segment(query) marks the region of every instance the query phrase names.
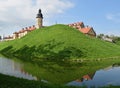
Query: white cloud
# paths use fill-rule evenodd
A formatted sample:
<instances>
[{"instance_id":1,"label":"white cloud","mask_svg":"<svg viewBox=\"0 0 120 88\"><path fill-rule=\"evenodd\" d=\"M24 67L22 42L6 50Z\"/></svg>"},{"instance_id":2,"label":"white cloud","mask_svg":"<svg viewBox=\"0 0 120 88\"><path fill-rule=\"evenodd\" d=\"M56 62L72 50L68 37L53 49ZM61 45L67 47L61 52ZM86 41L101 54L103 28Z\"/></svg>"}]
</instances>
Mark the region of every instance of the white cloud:
<instances>
[{"instance_id":1,"label":"white cloud","mask_svg":"<svg viewBox=\"0 0 120 88\"><path fill-rule=\"evenodd\" d=\"M107 14L106 17L107 19L112 21L115 22L120 23L120 13L116 13L118 14Z\"/></svg>"},{"instance_id":2,"label":"white cloud","mask_svg":"<svg viewBox=\"0 0 120 88\"><path fill-rule=\"evenodd\" d=\"M0 34L1 32L2 34L4 28L4 32L6 32L6 30L11 30L12 28L12 27L17 29L19 25L19 27L24 27L26 24L26 26L30 25L35 24L35 17L37 13L39 8L41 8L44 15L44 18L48 19L53 17L58 14L64 13L65 11L66 10L74 6L74 4L68 0L23 0L25 1L21 0L0 0ZM50 23L49 22L49 21L45 20L45 25ZM11 29L7 29L7 28L11 27ZM8 25L9 27L7 27ZM1 31L2 29L2 32Z\"/></svg>"}]
</instances>

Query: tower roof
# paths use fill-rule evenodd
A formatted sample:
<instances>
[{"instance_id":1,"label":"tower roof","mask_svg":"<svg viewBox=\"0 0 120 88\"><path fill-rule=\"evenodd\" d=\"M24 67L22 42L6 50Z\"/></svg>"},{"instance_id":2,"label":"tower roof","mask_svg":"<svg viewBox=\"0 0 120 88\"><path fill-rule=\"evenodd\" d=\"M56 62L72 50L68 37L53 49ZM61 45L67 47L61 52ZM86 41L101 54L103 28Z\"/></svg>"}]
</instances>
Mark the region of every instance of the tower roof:
<instances>
[{"instance_id":1,"label":"tower roof","mask_svg":"<svg viewBox=\"0 0 120 88\"><path fill-rule=\"evenodd\" d=\"M37 18L43 18L43 16L41 12L41 10L40 8L36 17Z\"/></svg>"}]
</instances>

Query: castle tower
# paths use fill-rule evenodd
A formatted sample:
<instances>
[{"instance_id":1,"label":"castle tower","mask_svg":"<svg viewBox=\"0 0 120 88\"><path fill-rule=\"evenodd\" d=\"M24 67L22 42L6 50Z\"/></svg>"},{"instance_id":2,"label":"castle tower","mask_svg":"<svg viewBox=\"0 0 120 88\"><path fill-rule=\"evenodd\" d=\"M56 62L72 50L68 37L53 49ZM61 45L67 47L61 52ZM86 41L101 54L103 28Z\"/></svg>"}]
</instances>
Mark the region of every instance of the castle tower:
<instances>
[{"instance_id":1,"label":"castle tower","mask_svg":"<svg viewBox=\"0 0 120 88\"><path fill-rule=\"evenodd\" d=\"M36 28L38 29L42 27L43 25L43 16L41 12L41 9L39 9L36 19Z\"/></svg>"}]
</instances>

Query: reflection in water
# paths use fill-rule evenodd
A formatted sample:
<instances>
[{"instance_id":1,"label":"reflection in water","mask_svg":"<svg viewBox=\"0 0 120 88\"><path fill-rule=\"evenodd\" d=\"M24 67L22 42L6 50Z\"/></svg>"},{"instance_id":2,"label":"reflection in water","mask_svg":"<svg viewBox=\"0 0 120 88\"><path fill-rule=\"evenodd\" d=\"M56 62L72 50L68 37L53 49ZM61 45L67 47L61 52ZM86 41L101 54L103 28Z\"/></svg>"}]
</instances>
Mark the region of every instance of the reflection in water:
<instances>
[{"instance_id":1,"label":"reflection in water","mask_svg":"<svg viewBox=\"0 0 120 88\"><path fill-rule=\"evenodd\" d=\"M67 85L80 86L94 87L92 86L96 87L104 86L111 85L120 85L120 78L119 80L120 74L120 67L114 66L109 66L109 67L99 70L92 74L88 74L84 75L81 79L78 79L74 81L68 83Z\"/></svg>"},{"instance_id":2,"label":"reflection in water","mask_svg":"<svg viewBox=\"0 0 120 88\"><path fill-rule=\"evenodd\" d=\"M68 77L72 75L72 74L67 73L67 74L61 73L60 71L55 73L55 72L51 74L48 69L44 68L44 70L42 67L35 65L31 65L30 63L30 65L26 63L19 63L18 61L10 60L12 59L1 58L0 56L0 73L13 76L18 77L19 77L31 80L37 80L37 78L31 75L31 73L36 75L39 79L40 78L46 77L43 79L40 80L43 82L47 82L49 81L45 81L48 80L51 82L51 79L54 84L54 81L52 80L58 80L59 83L66 80L68 78L66 77L63 81L63 76L64 78L66 74L67 75L70 75ZM94 87L110 85L120 85L120 67L117 67L119 66L115 64L113 65L108 67L97 71L91 74L86 74L82 76L82 78L80 78L68 83L67 84L67 85L82 86L93 87L94 85ZM67 81L67 82L69 81L69 77ZM55 69L51 70L54 71L54 70ZM45 79L46 79L47 80L43 80ZM71 71L73 71L72 69ZM57 73L57 77L56 75ZM62 75L60 74L64 74ZM59 78L58 76L59 74ZM79 76L81 77L81 75ZM71 78L70 80L72 80ZM26 72L27 71L29 72Z\"/></svg>"},{"instance_id":3,"label":"reflection in water","mask_svg":"<svg viewBox=\"0 0 120 88\"><path fill-rule=\"evenodd\" d=\"M31 75L24 71L23 66L23 64L18 63L12 60L4 58L0 58L0 73L12 76L23 78L31 80L37 80L37 78L32 76L33 75Z\"/></svg>"},{"instance_id":4,"label":"reflection in water","mask_svg":"<svg viewBox=\"0 0 120 88\"><path fill-rule=\"evenodd\" d=\"M95 74L95 73L91 74L87 74L85 75L80 79L74 80L77 82L83 82L85 79L85 81L92 80Z\"/></svg>"}]
</instances>

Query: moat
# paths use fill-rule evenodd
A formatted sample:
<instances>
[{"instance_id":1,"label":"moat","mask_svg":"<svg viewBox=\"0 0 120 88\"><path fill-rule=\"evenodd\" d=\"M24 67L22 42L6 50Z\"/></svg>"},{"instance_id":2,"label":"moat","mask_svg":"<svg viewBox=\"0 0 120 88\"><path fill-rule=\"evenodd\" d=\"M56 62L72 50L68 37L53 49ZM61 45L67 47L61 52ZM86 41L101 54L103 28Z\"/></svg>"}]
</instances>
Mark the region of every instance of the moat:
<instances>
[{"instance_id":1,"label":"moat","mask_svg":"<svg viewBox=\"0 0 120 88\"><path fill-rule=\"evenodd\" d=\"M112 66L105 67L100 69L93 72L93 71L91 72L86 74L86 72L87 71L83 71L85 74L83 75L82 73L81 78L79 75L77 79L76 77L73 79L67 80L67 76L65 79L66 80L68 81L64 84L67 85L82 86L86 86L90 87L93 86L97 87L99 86L116 85L120 85L120 67L116 65L110 65ZM50 78L53 79L54 79L53 75L50 74L51 77L48 77L49 78L47 79L48 78L43 76L45 75L41 75L43 74L47 74L47 73L44 73L45 68L41 67L35 64L29 63L23 63L22 61L15 59L9 59L4 57L0 57L0 73L3 74L4 74L17 77L24 78L30 80L42 80L46 82L45 80L47 80L50 82ZM48 69L48 74L51 73L56 74L58 74L58 75L59 77L57 79L59 78L59 80L61 79L62 81L62 77L59 76L60 75L64 75L64 71L62 74L62 71L54 71L54 70L50 72L49 71ZM73 75L68 73L68 76ZM55 76L56 79L56 75ZM64 78L63 81L64 82ZM65 74L66 76L66 73ZM71 81L72 80L74 81Z\"/></svg>"}]
</instances>

